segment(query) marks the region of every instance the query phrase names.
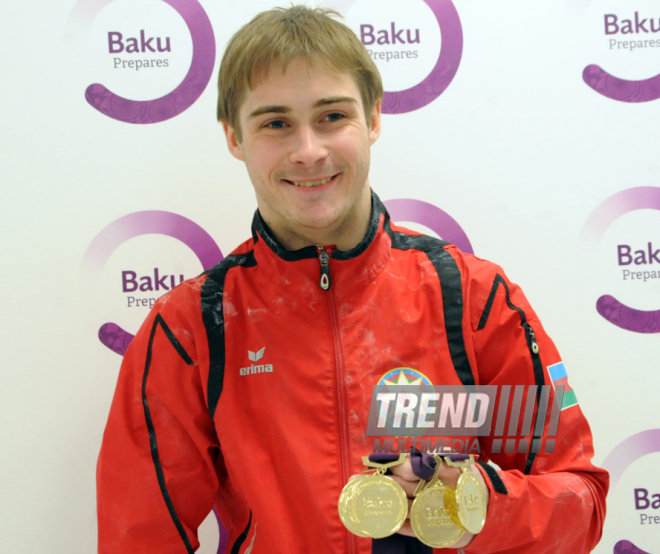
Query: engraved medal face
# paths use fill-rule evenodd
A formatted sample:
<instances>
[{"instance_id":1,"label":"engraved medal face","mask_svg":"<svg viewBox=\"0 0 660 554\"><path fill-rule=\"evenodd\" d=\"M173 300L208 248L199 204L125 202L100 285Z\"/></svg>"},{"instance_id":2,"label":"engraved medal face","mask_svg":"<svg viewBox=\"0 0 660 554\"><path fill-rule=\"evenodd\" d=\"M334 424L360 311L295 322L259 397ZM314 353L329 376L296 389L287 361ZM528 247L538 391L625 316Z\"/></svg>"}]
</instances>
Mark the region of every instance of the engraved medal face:
<instances>
[{"instance_id":1,"label":"engraved medal face","mask_svg":"<svg viewBox=\"0 0 660 554\"><path fill-rule=\"evenodd\" d=\"M391 478L382 475L360 476L352 480L345 486L340 496L338 508L341 520L350 531L359 536L369 538L383 538L396 532L404 524L407 513L407 498L402 488Z\"/></svg>"},{"instance_id":2,"label":"engraved medal face","mask_svg":"<svg viewBox=\"0 0 660 554\"><path fill-rule=\"evenodd\" d=\"M447 487L440 485L426 487L416 498L411 509L410 519L413 530L417 536L424 544L436 548L443 548L451 545L460 539L465 531L455 525L445 507L445 491Z\"/></svg>"},{"instance_id":3,"label":"engraved medal face","mask_svg":"<svg viewBox=\"0 0 660 554\"><path fill-rule=\"evenodd\" d=\"M458 480L456 491L456 495L458 515L463 526L469 532L473 534L479 533L483 528L485 523L487 508L485 495L477 478L472 473L464 472Z\"/></svg>"}]
</instances>

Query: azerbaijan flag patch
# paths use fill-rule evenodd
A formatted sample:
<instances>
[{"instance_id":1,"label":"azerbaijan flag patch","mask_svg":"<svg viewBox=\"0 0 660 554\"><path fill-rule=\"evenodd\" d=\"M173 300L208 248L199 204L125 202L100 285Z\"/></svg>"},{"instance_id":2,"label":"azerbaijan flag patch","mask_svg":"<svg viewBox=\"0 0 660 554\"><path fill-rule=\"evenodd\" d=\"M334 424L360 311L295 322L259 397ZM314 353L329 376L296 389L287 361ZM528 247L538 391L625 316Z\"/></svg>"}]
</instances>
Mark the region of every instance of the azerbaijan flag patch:
<instances>
[{"instance_id":1,"label":"azerbaijan flag patch","mask_svg":"<svg viewBox=\"0 0 660 554\"><path fill-rule=\"evenodd\" d=\"M547 367L553 386L562 385L564 388L564 393L562 399L561 411L562 410L569 408L578 404L576 395L569 381L566 369L563 362L560 362Z\"/></svg>"}]
</instances>

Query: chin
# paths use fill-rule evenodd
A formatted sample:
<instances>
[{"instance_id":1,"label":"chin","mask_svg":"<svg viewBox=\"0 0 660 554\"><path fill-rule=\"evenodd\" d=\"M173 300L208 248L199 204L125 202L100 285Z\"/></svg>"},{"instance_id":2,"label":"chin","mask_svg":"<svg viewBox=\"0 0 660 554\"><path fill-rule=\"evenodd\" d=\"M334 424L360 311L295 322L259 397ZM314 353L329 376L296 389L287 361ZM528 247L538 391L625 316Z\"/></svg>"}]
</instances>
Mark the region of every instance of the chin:
<instances>
[{"instance_id":1,"label":"chin","mask_svg":"<svg viewBox=\"0 0 660 554\"><path fill-rule=\"evenodd\" d=\"M326 212L316 214L309 211L295 218L295 221L302 227L319 231L333 227L340 219L340 213L333 210L331 214Z\"/></svg>"}]
</instances>

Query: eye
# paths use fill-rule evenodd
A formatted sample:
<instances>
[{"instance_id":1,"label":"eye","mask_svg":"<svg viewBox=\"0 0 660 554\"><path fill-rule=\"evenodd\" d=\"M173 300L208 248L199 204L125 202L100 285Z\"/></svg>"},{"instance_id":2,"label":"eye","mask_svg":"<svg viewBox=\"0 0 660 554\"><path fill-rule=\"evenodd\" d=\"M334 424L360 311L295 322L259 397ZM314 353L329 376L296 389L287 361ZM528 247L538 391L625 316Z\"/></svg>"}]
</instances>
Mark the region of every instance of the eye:
<instances>
[{"instance_id":1,"label":"eye","mask_svg":"<svg viewBox=\"0 0 660 554\"><path fill-rule=\"evenodd\" d=\"M281 129L285 128L287 124L282 120L274 120L265 124L265 127L273 129Z\"/></svg>"},{"instance_id":2,"label":"eye","mask_svg":"<svg viewBox=\"0 0 660 554\"><path fill-rule=\"evenodd\" d=\"M332 112L325 117L325 119L331 122L339 121L345 117L344 114L337 112Z\"/></svg>"}]
</instances>

